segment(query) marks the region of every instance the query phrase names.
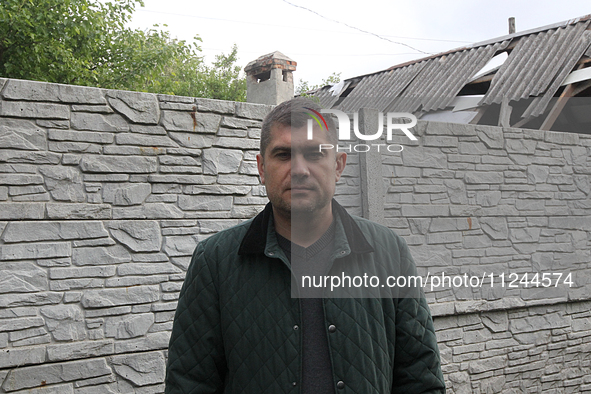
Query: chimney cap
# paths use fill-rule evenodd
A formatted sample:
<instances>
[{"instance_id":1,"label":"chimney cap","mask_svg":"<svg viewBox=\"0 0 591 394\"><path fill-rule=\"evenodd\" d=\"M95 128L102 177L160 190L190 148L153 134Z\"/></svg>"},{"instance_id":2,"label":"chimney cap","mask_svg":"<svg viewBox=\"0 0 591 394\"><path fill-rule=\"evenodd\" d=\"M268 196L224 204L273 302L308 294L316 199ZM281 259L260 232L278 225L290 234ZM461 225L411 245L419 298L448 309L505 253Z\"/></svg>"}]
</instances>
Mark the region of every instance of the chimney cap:
<instances>
[{"instance_id":1,"label":"chimney cap","mask_svg":"<svg viewBox=\"0 0 591 394\"><path fill-rule=\"evenodd\" d=\"M254 75L266 72L276 68L291 71L296 71L297 62L291 59L282 53L278 51L274 51L274 52L261 56L255 60L248 63L244 70L247 75Z\"/></svg>"}]
</instances>

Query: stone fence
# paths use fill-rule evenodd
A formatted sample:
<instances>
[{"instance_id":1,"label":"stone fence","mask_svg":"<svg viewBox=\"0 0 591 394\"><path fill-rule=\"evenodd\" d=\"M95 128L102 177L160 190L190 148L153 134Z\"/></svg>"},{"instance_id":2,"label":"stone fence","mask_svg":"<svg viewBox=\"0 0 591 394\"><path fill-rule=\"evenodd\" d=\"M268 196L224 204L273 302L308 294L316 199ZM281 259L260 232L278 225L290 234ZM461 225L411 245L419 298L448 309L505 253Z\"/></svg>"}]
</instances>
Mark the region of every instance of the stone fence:
<instances>
[{"instance_id":1,"label":"stone fence","mask_svg":"<svg viewBox=\"0 0 591 394\"><path fill-rule=\"evenodd\" d=\"M0 392L81 393L162 393L166 352L178 294L195 244L214 233L253 216L268 202L257 175L255 159L262 120L270 106L13 80L0 81ZM419 141L400 140L403 152L351 152L345 173L337 187L337 199L353 212L391 227L408 241L421 275L462 275L572 273L573 286L543 287L537 286L463 288L451 286L425 290L433 312L449 392L573 392L591 390L591 304L589 270L591 245L591 140L589 136L526 130L420 122L413 130ZM372 111L362 113L363 128L371 128Z\"/></svg>"}]
</instances>

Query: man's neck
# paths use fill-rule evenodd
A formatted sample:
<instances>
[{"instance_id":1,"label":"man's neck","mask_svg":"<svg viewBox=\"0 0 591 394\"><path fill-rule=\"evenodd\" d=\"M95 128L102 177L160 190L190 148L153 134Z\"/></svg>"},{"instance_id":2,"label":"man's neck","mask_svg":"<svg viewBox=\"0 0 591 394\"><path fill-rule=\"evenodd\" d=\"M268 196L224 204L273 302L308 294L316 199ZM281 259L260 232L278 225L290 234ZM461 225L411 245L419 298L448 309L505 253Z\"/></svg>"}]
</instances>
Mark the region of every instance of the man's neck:
<instances>
[{"instance_id":1,"label":"man's neck","mask_svg":"<svg viewBox=\"0 0 591 394\"><path fill-rule=\"evenodd\" d=\"M281 235L293 243L303 247L307 247L315 243L328 229L333 221L332 206L332 201L321 212L317 212L312 215L297 214L297 217L287 215L284 213L273 208L275 230Z\"/></svg>"}]
</instances>

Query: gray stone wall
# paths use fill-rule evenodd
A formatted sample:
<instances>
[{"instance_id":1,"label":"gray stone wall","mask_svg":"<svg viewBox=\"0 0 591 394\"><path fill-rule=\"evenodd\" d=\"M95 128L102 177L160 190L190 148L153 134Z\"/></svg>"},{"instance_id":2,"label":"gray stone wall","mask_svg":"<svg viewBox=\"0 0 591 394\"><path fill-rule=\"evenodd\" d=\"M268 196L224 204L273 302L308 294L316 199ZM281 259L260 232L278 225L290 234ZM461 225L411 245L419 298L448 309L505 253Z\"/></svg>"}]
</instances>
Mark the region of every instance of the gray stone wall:
<instances>
[{"instance_id":1,"label":"gray stone wall","mask_svg":"<svg viewBox=\"0 0 591 394\"><path fill-rule=\"evenodd\" d=\"M449 392L461 393L554 392L591 392L591 137L587 135L430 122L420 122L413 132L419 139L414 143L402 137L396 141L406 146L401 154L381 153L384 204L380 213L383 222L406 239L422 276L434 275L486 277L481 287L445 286L425 289L433 314ZM551 287L531 281L536 273L540 282L544 273L553 279ZM558 273L564 279L570 272L573 284L555 286ZM498 278L504 272L506 281L504 288ZM494 287L490 286L489 274L495 277ZM509 275L517 279L510 288ZM530 283L520 282L526 273Z\"/></svg>"},{"instance_id":2,"label":"gray stone wall","mask_svg":"<svg viewBox=\"0 0 591 394\"><path fill-rule=\"evenodd\" d=\"M0 79L0 392L85 393L162 393L167 345L178 294L195 244L218 231L255 215L267 201L255 169L261 121L270 106ZM451 274L574 272L575 286L554 288L471 289L441 288L426 292L433 312L449 392L576 392L591 390L591 299L589 292L591 221L590 138L582 135L421 122L414 130L420 141L399 140L406 148L401 154L383 152L381 173L372 167L376 158L352 154L337 190L337 199L355 214L370 213L408 240L421 274ZM361 197L364 185L376 185L375 176L383 183L383 195L377 199L370 189Z\"/></svg>"},{"instance_id":3,"label":"gray stone wall","mask_svg":"<svg viewBox=\"0 0 591 394\"><path fill-rule=\"evenodd\" d=\"M257 214L267 201L255 170L261 121L270 106L109 90L14 80L0 80L0 393L40 388L42 393L162 393L166 351L178 294L192 253L199 240Z\"/></svg>"}]
</instances>

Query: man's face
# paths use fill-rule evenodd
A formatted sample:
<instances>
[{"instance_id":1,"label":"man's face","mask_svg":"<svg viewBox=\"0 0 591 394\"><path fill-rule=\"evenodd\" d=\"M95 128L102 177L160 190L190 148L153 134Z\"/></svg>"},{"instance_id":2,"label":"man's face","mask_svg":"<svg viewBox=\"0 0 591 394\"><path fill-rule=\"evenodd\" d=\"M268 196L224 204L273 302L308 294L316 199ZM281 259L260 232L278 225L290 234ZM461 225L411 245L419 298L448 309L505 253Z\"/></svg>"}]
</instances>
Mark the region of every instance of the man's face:
<instances>
[{"instance_id":1,"label":"man's face","mask_svg":"<svg viewBox=\"0 0 591 394\"><path fill-rule=\"evenodd\" d=\"M346 163L346 154L341 152L336 153L334 149L318 151L320 144L330 144L326 131L314 128L313 139L307 140L307 127L293 129L289 126L276 125L271 128L271 140L264 153L264 157L259 154L257 158L258 169L262 182L266 187L268 197L275 208L289 215L294 214L311 214L329 205L335 191L335 184L339 180Z\"/></svg>"}]
</instances>

